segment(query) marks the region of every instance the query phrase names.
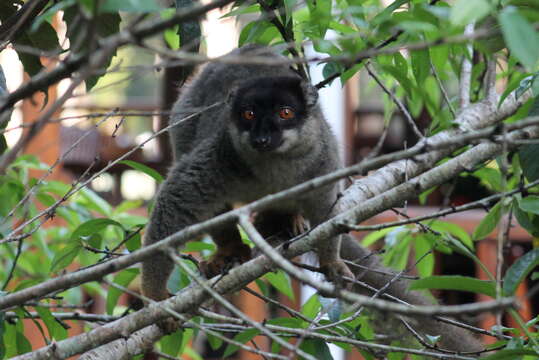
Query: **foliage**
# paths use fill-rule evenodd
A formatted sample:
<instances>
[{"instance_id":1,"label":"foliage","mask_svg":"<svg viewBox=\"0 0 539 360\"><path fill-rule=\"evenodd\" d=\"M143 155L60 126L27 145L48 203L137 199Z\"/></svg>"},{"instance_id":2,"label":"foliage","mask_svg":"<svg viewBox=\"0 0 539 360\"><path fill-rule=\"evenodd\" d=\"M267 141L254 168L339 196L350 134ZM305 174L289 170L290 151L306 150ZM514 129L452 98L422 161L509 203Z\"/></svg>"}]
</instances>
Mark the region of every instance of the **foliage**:
<instances>
[{"instance_id":1,"label":"foliage","mask_svg":"<svg viewBox=\"0 0 539 360\"><path fill-rule=\"evenodd\" d=\"M539 2L523 0L458 0L454 1L396 0L386 7L380 0L273 0L255 1L237 0L225 17L238 17L249 20L241 29L238 45L253 43L272 45L290 43L289 55L301 54L305 44L311 44L315 51L328 57L320 62L323 66L324 85L338 79L344 84L370 63L384 84L404 103L414 118L425 116L432 120L425 130L428 136L453 127L454 109L460 110L456 93L445 94L445 87L455 88L462 71L461 63L470 58L466 46L469 39L475 50L469 93L473 102L485 98L485 62L495 57L506 65L497 79L507 84L499 104L515 89L519 94L532 89L535 98L506 120L506 124L514 124L528 116L539 116ZM132 209L141 203L125 201L114 207L90 188L73 185L37 177L50 167L32 156L22 155L12 162L0 179L0 236L11 241L0 243L0 284L4 291L0 296L26 288L75 269L85 268L141 248L141 230L147 221L146 216L134 215ZM431 219L370 232L362 244L382 248L383 264L396 270L407 270L412 264L419 278L411 284L411 289L434 289L464 291L494 297L513 296L526 279L538 277L534 271L539 263L538 248L532 249L515 261L505 273L501 285L490 272L487 281L465 276L435 276L436 254L465 256L484 269L476 254L477 243L503 227L505 219L510 216L537 241L539 237L539 186L525 187L539 178L539 144L528 144L480 167L460 174L461 178L475 179L490 194L507 193L495 201L478 204L487 210L471 236L465 229L449 221ZM0 34L0 41L10 40L27 74L34 79L47 74L42 55L75 59L89 59L113 35L142 19L168 19L176 12L172 9L163 9L157 1L124 1L56 0L49 3L7 38ZM68 337L64 322L57 319L48 306L55 303L81 304L87 296L104 297L108 315L121 315L132 310L118 301L125 290L137 282L138 268L132 267L106 277L110 285L94 282L67 289L41 301L35 308L24 306L13 309L17 319L7 320L0 311L0 360L33 350L24 332L29 323L20 321L34 310L42 322L34 322L47 344ZM315 294L300 307L301 317L274 317L263 324L279 327L279 336L292 336L285 330L304 330L314 326L307 320L317 319L322 326L347 318L331 330L316 330L318 337L300 338L300 350L321 359L331 359L329 343L350 351L353 344L320 340L327 335L342 334L359 341L376 342L375 316L369 311L356 315L340 303ZM497 329L513 338L496 342L502 350L487 359L533 359L539 352L538 317L525 323L515 311L512 316L521 327ZM256 339L261 331L243 325L232 331L218 327L213 319L201 316L192 321L214 330L205 333L210 346L223 352L224 357L233 356L240 346L225 342L226 336L243 345ZM182 329L161 339L156 347L170 356L186 355L201 358L191 346L200 330L196 327ZM290 276L283 271L275 271L256 281L262 295L297 301ZM89 92L110 65L117 52L115 48L102 54L104 60L84 81ZM0 4L0 23L9 24L27 2L12 0ZM182 29L168 28L161 35L171 49L183 46ZM207 258L216 247L204 240L189 243L187 250ZM161 182L164 177L152 168L127 159L124 164ZM187 287L192 279L177 269L171 280L173 290ZM45 227L38 221L30 221L47 208L47 219L55 218L53 225ZM399 109L384 92L385 111L391 115ZM67 41L60 41L55 29L61 20L65 23ZM467 39L463 29L474 22L477 37ZM0 71L0 99L7 93L4 77ZM19 227L28 238L12 238L12 230ZM366 359L376 358L372 352L357 346ZM0 152L9 151L2 132ZM402 353L389 351L386 358L402 358ZM278 352L281 346L273 341L271 351ZM424 202L434 189L420 197ZM128 46L137 49L139 39ZM414 359L428 358L413 354Z\"/></svg>"}]
</instances>

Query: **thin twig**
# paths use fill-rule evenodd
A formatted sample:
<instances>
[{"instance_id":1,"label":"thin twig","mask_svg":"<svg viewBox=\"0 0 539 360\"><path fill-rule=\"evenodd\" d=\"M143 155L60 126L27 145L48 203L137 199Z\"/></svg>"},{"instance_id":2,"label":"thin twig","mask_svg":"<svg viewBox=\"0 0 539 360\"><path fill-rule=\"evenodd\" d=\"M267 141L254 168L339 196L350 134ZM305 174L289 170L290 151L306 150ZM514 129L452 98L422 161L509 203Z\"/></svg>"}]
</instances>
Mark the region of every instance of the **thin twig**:
<instances>
[{"instance_id":1,"label":"thin twig","mask_svg":"<svg viewBox=\"0 0 539 360\"><path fill-rule=\"evenodd\" d=\"M432 72L444 99L448 107L448 108L452 115L454 120L457 116L457 114L455 109L442 82L440 78L437 70L432 62L432 59L430 59L431 72Z\"/></svg>"},{"instance_id":2,"label":"thin twig","mask_svg":"<svg viewBox=\"0 0 539 360\"><path fill-rule=\"evenodd\" d=\"M189 267L185 265L177 255L171 249L169 255L179 267L209 294L209 295L228 310L258 330L263 334L267 336L280 345L290 350L294 350L294 346L283 340L277 336L263 325L251 319L245 314L238 309L221 295L215 291L212 287L208 285L206 281L202 279L192 271ZM312 355L308 354L301 350L297 352L303 357L312 360L317 360Z\"/></svg>"},{"instance_id":3,"label":"thin twig","mask_svg":"<svg viewBox=\"0 0 539 360\"><path fill-rule=\"evenodd\" d=\"M371 67L369 62L365 62L365 68L369 74L375 81L380 87L390 98L392 100L403 115L411 129L418 138L423 140L424 136L417 127L417 126L414 120L407 109L401 101L396 97L394 93L387 88Z\"/></svg>"}]
</instances>

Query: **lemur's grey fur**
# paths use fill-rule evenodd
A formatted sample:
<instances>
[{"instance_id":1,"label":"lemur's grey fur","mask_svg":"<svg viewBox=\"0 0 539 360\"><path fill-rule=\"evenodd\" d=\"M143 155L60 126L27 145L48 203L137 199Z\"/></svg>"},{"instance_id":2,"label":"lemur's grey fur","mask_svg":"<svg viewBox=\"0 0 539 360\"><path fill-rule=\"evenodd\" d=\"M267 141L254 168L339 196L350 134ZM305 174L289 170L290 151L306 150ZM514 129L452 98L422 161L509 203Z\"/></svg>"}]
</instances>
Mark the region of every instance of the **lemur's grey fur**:
<instances>
[{"instance_id":1,"label":"lemur's grey fur","mask_svg":"<svg viewBox=\"0 0 539 360\"><path fill-rule=\"evenodd\" d=\"M247 203L269 194L277 192L334 170L341 166L336 140L316 103L318 95L316 89L300 78L295 71L286 65L212 63L207 65L183 90L172 110L174 114L172 121L181 122L170 131L175 161L157 196L150 223L145 235L144 244L149 245L189 225L205 220L230 209L233 203ZM279 146L269 151L261 151L252 146L248 131L240 131L232 109L234 102L241 101L242 94L236 91L244 84L281 78L297 78L305 111L297 126L281 130L282 141ZM325 220L334 213L333 206L337 198L338 185L330 185L301 197L278 204L269 211L258 215L256 224L262 235L269 236L281 228L290 229L293 217L300 214L314 226ZM161 255L144 262L142 270L142 287L145 294L155 299L162 299L168 296L165 285L174 265L166 255ZM243 262L251 255L240 240L234 225L212 234L222 256L237 255ZM318 249L321 265L331 277L350 273L339 257L339 239L331 239ZM270 49L253 45L234 50L230 55L264 57L269 60L283 58ZM218 102L223 104L186 121L180 121L198 110ZM282 89L292 93L295 89ZM256 85L252 91L258 91Z\"/></svg>"}]
</instances>

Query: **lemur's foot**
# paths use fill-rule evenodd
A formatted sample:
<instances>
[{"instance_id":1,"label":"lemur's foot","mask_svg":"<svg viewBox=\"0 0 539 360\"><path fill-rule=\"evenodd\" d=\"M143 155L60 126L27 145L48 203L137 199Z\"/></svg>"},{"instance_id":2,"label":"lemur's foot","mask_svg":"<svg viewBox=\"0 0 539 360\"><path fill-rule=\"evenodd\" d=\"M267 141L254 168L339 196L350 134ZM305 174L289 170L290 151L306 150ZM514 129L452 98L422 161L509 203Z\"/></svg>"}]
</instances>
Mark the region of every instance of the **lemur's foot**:
<instances>
[{"instance_id":1,"label":"lemur's foot","mask_svg":"<svg viewBox=\"0 0 539 360\"><path fill-rule=\"evenodd\" d=\"M296 214L292 219L292 223L291 227L292 233L291 235L295 237L300 235L307 231L308 227L307 223L303 216L300 214Z\"/></svg>"},{"instance_id":2,"label":"lemur's foot","mask_svg":"<svg viewBox=\"0 0 539 360\"><path fill-rule=\"evenodd\" d=\"M162 331L166 335L170 334L178 330L180 326L180 321L177 319L172 317L168 317L157 322L157 324Z\"/></svg>"},{"instance_id":3,"label":"lemur's foot","mask_svg":"<svg viewBox=\"0 0 539 360\"><path fill-rule=\"evenodd\" d=\"M252 258L250 247L242 243L232 248L224 248L219 247L215 255L208 261L202 261L199 265L202 272L207 278L210 278L223 273L230 269L236 262L241 264L248 261Z\"/></svg>"},{"instance_id":4,"label":"lemur's foot","mask_svg":"<svg viewBox=\"0 0 539 360\"><path fill-rule=\"evenodd\" d=\"M337 288L341 288L350 289L354 284L344 278L355 279L354 275L349 268L342 259L337 259L339 260L327 261L320 260L320 267L322 271L325 275L327 279L334 284Z\"/></svg>"}]
</instances>

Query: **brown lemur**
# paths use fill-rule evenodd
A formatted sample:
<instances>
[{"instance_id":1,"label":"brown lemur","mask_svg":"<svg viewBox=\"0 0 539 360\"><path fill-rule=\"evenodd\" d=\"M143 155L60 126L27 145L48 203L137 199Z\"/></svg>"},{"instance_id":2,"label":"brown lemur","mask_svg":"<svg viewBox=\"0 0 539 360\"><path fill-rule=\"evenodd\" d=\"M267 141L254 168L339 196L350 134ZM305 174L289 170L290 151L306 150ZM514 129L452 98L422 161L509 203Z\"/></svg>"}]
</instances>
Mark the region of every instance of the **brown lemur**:
<instances>
[{"instance_id":1,"label":"brown lemur","mask_svg":"<svg viewBox=\"0 0 539 360\"><path fill-rule=\"evenodd\" d=\"M145 246L154 243L177 231L226 211L236 202L249 202L334 170L341 166L336 141L318 107L316 89L286 65L212 63L205 66L184 89L173 108L174 121L179 123L170 130L175 162L157 196L154 209L144 239ZM339 238L326 240L317 251L321 265L332 280L343 275L352 276L339 255L362 266L351 268L362 281L376 289L385 288L387 293L417 305L430 304L431 300L416 292L408 291L408 279L395 280L395 273L381 265L378 258L357 243L353 237L345 234ZM336 183L278 205L256 216L255 225L264 237L292 233L297 215L302 215L314 226L335 214L334 205L339 189ZM205 266L206 275L214 275L235 258L239 263L248 260L251 255L250 249L242 243L236 225L229 224L211 234L218 247L216 254ZM169 297L166 285L174 264L166 254L159 254L142 263L142 293L156 301ZM477 351L483 349L481 345L468 331L431 318L424 318L417 324L418 329L428 334L442 334L441 346L454 351ZM251 45L232 51L231 56L247 58L254 56L264 58L269 62L285 58L268 48ZM212 108L188 120L179 121L204 108L223 101L222 106ZM372 296L372 291L357 287L353 290Z\"/></svg>"},{"instance_id":2,"label":"brown lemur","mask_svg":"<svg viewBox=\"0 0 539 360\"><path fill-rule=\"evenodd\" d=\"M232 56L248 58L254 55L267 59L269 64L209 63L185 88L171 111L175 114L172 120L179 123L170 130L174 154L174 164L157 195L150 221L144 237L144 245L150 245L188 226L230 210L233 204L251 202L269 194L276 193L313 178L333 171L341 166L336 140L317 103L317 90L287 65L271 65L271 59L285 59L269 48L249 44L232 52ZM334 206L339 190L338 184L333 184L278 204L256 216L255 226L266 239L279 232L292 233L295 221L301 216L315 226L335 214ZM204 267L207 276L217 275L232 259L243 263L251 258L251 249L242 242L236 224L232 223L210 233L217 247L215 255ZM173 267L173 261L163 253L142 263L142 292L156 301L169 297L166 284ZM339 282L343 275L353 276L339 256L340 241L338 237L324 241L317 250L320 266L330 280ZM180 121L200 109L222 101L224 105L213 108L185 121Z\"/></svg>"}]
</instances>

